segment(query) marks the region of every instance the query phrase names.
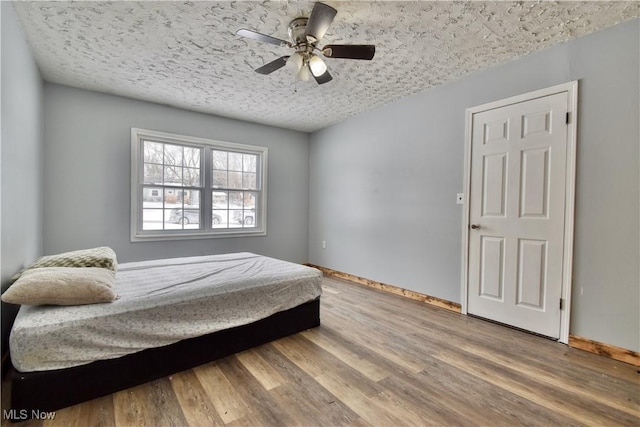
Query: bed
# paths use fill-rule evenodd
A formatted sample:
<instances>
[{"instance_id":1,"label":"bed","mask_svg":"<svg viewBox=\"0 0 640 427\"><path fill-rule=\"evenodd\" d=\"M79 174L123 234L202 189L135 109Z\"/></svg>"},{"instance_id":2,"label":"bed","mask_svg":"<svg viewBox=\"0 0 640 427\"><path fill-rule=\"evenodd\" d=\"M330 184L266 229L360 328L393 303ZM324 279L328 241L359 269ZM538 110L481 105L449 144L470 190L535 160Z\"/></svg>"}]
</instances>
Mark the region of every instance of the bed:
<instances>
[{"instance_id":1,"label":"bed","mask_svg":"<svg viewBox=\"0 0 640 427\"><path fill-rule=\"evenodd\" d=\"M319 310L322 273L312 268L250 253L228 254L126 263L118 265L115 275L115 292L119 298L110 303L62 306L40 305L22 305L15 319L10 338L11 360L15 370L11 373L12 393L11 399L12 409L30 414L34 411L51 411L102 396L183 370L319 325Z\"/></svg>"}]
</instances>

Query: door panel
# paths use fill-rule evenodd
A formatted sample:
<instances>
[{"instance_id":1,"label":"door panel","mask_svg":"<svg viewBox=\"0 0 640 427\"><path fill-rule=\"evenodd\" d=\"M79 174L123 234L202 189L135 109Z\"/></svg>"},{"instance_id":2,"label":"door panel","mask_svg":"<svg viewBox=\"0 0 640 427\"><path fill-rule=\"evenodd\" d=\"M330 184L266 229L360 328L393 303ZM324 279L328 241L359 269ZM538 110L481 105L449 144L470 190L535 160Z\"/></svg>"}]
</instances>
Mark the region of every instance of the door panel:
<instances>
[{"instance_id":1,"label":"door panel","mask_svg":"<svg viewBox=\"0 0 640 427\"><path fill-rule=\"evenodd\" d=\"M481 295L483 297L493 298L501 301L503 297L504 277L503 273L504 259L504 239L500 238L483 236L482 241L480 289Z\"/></svg>"},{"instance_id":2,"label":"door panel","mask_svg":"<svg viewBox=\"0 0 640 427\"><path fill-rule=\"evenodd\" d=\"M546 147L541 149L523 150L521 162L522 166L522 176L520 192L521 205L520 203L520 217L547 217L548 213L547 209L548 205L549 190L548 186L549 180L549 151Z\"/></svg>"},{"instance_id":3,"label":"door panel","mask_svg":"<svg viewBox=\"0 0 640 427\"><path fill-rule=\"evenodd\" d=\"M469 230L469 250L467 312L555 338L559 338L560 322L560 299L562 288L567 140L567 127L565 120L567 109L567 92L552 95L475 113L472 117L469 221L474 227Z\"/></svg>"},{"instance_id":4,"label":"door panel","mask_svg":"<svg viewBox=\"0 0 640 427\"><path fill-rule=\"evenodd\" d=\"M547 242L525 239L519 239L518 273L517 304L526 307L540 310L544 309L545 284L547 266L546 247Z\"/></svg>"},{"instance_id":5,"label":"door panel","mask_svg":"<svg viewBox=\"0 0 640 427\"><path fill-rule=\"evenodd\" d=\"M499 153L490 155L484 157L483 174L483 216L496 216L505 217L506 179L507 157L506 153Z\"/></svg>"}]
</instances>

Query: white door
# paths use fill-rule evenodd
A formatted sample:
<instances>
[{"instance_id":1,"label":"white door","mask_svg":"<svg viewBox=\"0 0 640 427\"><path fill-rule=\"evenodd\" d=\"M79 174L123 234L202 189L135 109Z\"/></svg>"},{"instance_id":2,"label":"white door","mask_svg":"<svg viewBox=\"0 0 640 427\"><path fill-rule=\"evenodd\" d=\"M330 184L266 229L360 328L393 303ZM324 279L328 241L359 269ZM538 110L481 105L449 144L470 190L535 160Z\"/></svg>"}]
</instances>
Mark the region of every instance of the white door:
<instances>
[{"instance_id":1,"label":"white door","mask_svg":"<svg viewBox=\"0 0 640 427\"><path fill-rule=\"evenodd\" d=\"M567 123L568 99L567 91L473 113L471 119L469 210L467 313L479 316L554 338L559 338L561 321L561 301L563 282L563 257L565 253L565 212L567 169L568 127Z\"/></svg>"}]
</instances>

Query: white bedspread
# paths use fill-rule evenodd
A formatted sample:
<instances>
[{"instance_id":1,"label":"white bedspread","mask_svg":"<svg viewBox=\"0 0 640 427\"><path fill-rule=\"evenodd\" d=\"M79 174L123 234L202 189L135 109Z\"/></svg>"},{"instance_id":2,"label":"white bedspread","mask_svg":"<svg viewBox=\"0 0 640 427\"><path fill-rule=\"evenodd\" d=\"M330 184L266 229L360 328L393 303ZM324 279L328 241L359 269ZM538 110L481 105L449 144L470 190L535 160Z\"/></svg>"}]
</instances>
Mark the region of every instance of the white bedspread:
<instances>
[{"instance_id":1,"label":"white bedspread","mask_svg":"<svg viewBox=\"0 0 640 427\"><path fill-rule=\"evenodd\" d=\"M22 306L16 318L10 337L11 358L15 369L24 372L50 370L82 365L98 360L116 358L148 348L163 346L185 339L253 322L317 298L321 295L321 272L309 267L248 253L180 258L120 264L116 277L116 290L120 298L111 303L77 306Z\"/></svg>"}]
</instances>

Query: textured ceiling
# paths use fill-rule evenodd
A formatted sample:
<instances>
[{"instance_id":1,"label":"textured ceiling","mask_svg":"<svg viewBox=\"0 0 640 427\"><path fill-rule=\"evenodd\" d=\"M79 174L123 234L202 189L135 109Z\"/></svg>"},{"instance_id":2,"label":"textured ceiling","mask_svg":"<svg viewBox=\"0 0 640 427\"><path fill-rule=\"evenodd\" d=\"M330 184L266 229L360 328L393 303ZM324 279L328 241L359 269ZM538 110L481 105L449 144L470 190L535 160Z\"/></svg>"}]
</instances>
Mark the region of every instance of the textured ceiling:
<instances>
[{"instance_id":1,"label":"textured ceiling","mask_svg":"<svg viewBox=\"0 0 640 427\"><path fill-rule=\"evenodd\" d=\"M315 81L296 83L288 68L283 68L267 76L253 72L255 68L291 52L288 48L265 44L235 36L236 29L246 28L287 40L287 26L294 17L309 15L314 3L286 1L145 2L18 2L14 5L45 80L52 82L150 101L203 112L308 132L317 130L374 107L461 77L473 71L502 63L552 45L640 16L640 2L554 2L546 1L497 2L365 1L325 1L339 12L320 44L376 44L376 54L372 61L325 59L334 81L319 86Z\"/></svg>"}]
</instances>

